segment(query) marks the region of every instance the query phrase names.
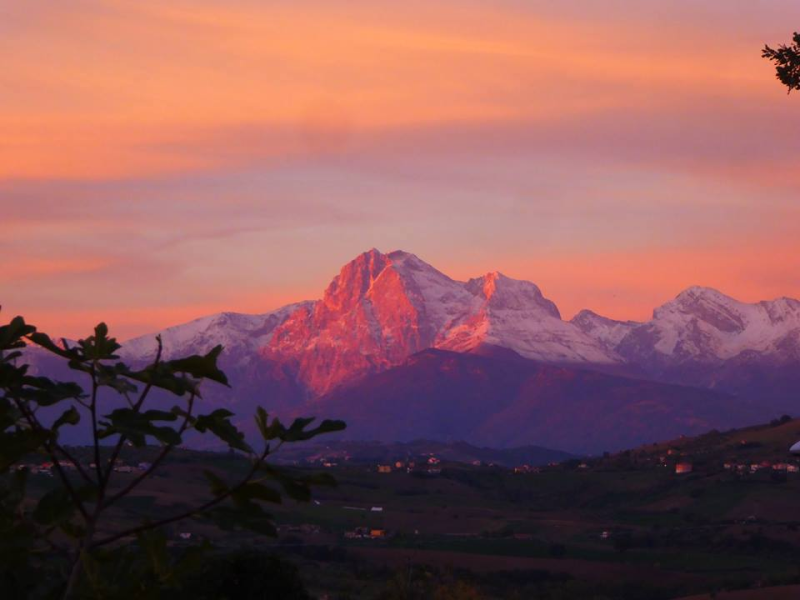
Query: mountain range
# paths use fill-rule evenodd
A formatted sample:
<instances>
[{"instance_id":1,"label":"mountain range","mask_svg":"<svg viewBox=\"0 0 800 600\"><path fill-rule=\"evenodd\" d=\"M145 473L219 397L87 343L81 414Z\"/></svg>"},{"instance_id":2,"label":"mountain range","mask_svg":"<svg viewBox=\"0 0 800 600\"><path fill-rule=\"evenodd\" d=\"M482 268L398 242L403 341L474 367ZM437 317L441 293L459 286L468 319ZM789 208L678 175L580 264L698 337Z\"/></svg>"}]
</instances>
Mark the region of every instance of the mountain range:
<instances>
[{"instance_id":1,"label":"mountain range","mask_svg":"<svg viewBox=\"0 0 800 600\"><path fill-rule=\"evenodd\" d=\"M213 387L205 395L206 404L230 406L237 414L248 415L260 403L280 414L311 414L348 420L347 438L405 441L421 438L465 441L499 447L534 444L572 452L601 452L707 430L759 422L794 408L800 385L800 301L785 298L747 305L710 288L691 287L654 311L649 322L615 321L584 309L568 322L534 283L512 279L496 271L464 282L454 280L409 252L397 251L385 254L373 249L346 263L319 300L300 302L262 315L220 313L161 331L166 358L207 351L218 343L226 346L221 362L232 383L232 390ZM154 334L126 341L121 356L136 364L152 359L156 348ZM33 365L42 372L52 368L48 361L30 352Z\"/></svg>"}]
</instances>

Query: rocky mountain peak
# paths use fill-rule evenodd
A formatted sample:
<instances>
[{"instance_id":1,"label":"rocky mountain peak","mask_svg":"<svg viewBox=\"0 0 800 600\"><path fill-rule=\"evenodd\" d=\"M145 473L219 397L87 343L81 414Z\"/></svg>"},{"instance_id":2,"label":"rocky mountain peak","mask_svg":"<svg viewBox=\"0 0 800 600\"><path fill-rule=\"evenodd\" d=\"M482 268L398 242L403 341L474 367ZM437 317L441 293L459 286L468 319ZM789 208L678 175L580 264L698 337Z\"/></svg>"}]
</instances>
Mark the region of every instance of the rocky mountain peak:
<instances>
[{"instance_id":1,"label":"rocky mountain peak","mask_svg":"<svg viewBox=\"0 0 800 600\"><path fill-rule=\"evenodd\" d=\"M486 308L530 311L535 310L540 310L542 314L557 319L561 319L560 312L553 302L544 297L538 286L531 282L509 278L496 270L483 276L469 280L466 285L466 289L486 302Z\"/></svg>"},{"instance_id":2,"label":"rocky mountain peak","mask_svg":"<svg viewBox=\"0 0 800 600\"><path fill-rule=\"evenodd\" d=\"M731 333L743 330L746 326L744 311L742 309L743 305L734 299L712 288L693 286L680 293L674 300L663 305L654 311L654 320L672 319L676 318L683 319L692 318L707 324L720 331Z\"/></svg>"},{"instance_id":3,"label":"rocky mountain peak","mask_svg":"<svg viewBox=\"0 0 800 600\"><path fill-rule=\"evenodd\" d=\"M324 294L322 302L332 311L339 311L353 307L360 301L369 290L373 283L390 263L390 259L375 248L361 254L344 266L329 285Z\"/></svg>"}]
</instances>

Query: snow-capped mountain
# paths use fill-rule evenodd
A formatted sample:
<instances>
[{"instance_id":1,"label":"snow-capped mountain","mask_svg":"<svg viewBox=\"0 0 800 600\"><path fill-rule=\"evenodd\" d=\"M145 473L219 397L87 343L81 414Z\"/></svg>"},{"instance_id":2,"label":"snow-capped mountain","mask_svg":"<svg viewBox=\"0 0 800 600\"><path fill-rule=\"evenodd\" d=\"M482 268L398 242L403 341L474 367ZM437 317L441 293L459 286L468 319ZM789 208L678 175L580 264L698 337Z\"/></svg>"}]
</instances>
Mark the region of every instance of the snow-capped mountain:
<instances>
[{"instance_id":1,"label":"snow-capped mountain","mask_svg":"<svg viewBox=\"0 0 800 600\"><path fill-rule=\"evenodd\" d=\"M550 363L596 364L614 364L623 362L615 351L570 323L563 320L555 304L543 296L539 288L533 283L511 279L497 272L468 281L465 287L473 296L467 311L458 319L447 326L437 338L436 347L457 351L470 351L484 343L512 349L524 357Z\"/></svg>"},{"instance_id":2,"label":"snow-capped mountain","mask_svg":"<svg viewBox=\"0 0 800 600\"><path fill-rule=\"evenodd\" d=\"M675 299L655 309L651 320L643 323L613 321L583 310L571 322L643 373L655 379L721 390L788 410L797 409L797 390L800 383L800 301L786 298L749 304L738 301L711 288L692 287L680 293Z\"/></svg>"},{"instance_id":3,"label":"snow-capped mountain","mask_svg":"<svg viewBox=\"0 0 800 600\"><path fill-rule=\"evenodd\" d=\"M618 321L601 316L588 309L584 309L575 315L570 322L586 334L592 337L610 349L615 351L625 337L641 323L633 321Z\"/></svg>"},{"instance_id":4,"label":"snow-capped mountain","mask_svg":"<svg viewBox=\"0 0 800 600\"><path fill-rule=\"evenodd\" d=\"M606 364L622 361L615 353L561 318L555 305L544 297L535 284L510 279L496 272L464 283L455 281L413 255L400 251L384 254L372 249L347 264L329 286L321 300L295 311L275 331L270 341L262 350L263 356L284 364L295 365L300 378L315 395L322 394L347 381L397 365L413 354L429 347L439 347L464 352L486 343L510 348L525 357L553 363Z\"/></svg>"},{"instance_id":5,"label":"snow-capped mountain","mask_svg":"<svg viewBox=\"0 0 800 600\"><path fill-rule=\"evenodd\" d=\"M642 441L657 435L747 423L760 410L769 418L795 410L800 383L800 302L786 298L746 305L709 288L690 288L656 310L650 322L614 321L585 309L567 322L536 285L492 272L465 282L453 280L409 252L397 251L385 254L373 249L346 263L319 300L302 302L260 315L220 313L161 331L165 358L206 352L219 343L226 347L220 361L232 388L210 385L204 388L202 403L205 407L232 406L245 425L256 404L287 414L307 413L349 417L365 433L376 427L407 440L419 427L419 415L431 413L435 422L425 423L425 435L469 435L491 445L493 435L499 444L537 443L536 436L565 440L560 449L582 448L580 440L598 434L591 425L603 416L605 427L591 448L613 447L625 438L612 425L637 429ZM134 365L152 361L156 351L155 333L124 342L120 355ZM25 352L34 372L69 377L58 360L34 348ZM448 422L460 404L475 417L462 427ZM576 411L596 417L577 421L568 417ZM420 404L443 402L442 407L422 409ZM556 370L536 370L537 363L555 366ZM514 423L515 436L499 436ZM388 430L384 421L390 413L396 421ZM666 387L667 383L713 390ZM347 398L354 398L355 405L344 411ZM587 376L589 371L605 371L604 376ZM501 401L509 403L500 419ZM397 393L382 389L386 384L396 388ZM527 376L508 379L510 372Z\"/></svg>"},{"instance_id":6,"label":"snow-capped mountain","mask_svg":"<svg viewBox=\"0 0 800 600\"><path fill-rule=\"evenodd\" d=\"M557 307L531 282L515 280L495 272L463 282L454 280L409 252L397 251L385 254L373 249L347 263L326 289L321 300L301 302L261 315L221 313L162 331L166 356L204 352L219 342L226 347L224 365L246 379L261 378L266 371L278 370L285 381L293 380L301 391L298 397L317 398L340 385L403 363L408 357L429 347L467 353L485 345L505 347L524 357L546 363L627 371L666 381L715 388L741 395L750 392L742 377L757 364L759 386L770 379L763 370L800 363L800 302L786 298L753 304L742 303L709 288L691 287L654 311L652 320L643 323L611 320L584 309L569 321L563 321ZM125 342L122 355L135 362L147 360L155 353L154 334Z\"/></svg>"},{"instance_id":7,"label":"snow-capped mountain","mask_svg":"<svg viewBox=\"0 0 800 600\"><path fill-rule=\"evenodd\" d=\"M691 287L681 293L673 300L655 309L651 320L644 323L614 321L584 310L571 320L581 330L620 354L629 362L644 363L653 360L668 364L697 361L708 363L719 363L746 355L766 357L780 363L800 360L800 301L784 298L750 304L740 302L711 288Z\"/></svg>"},{"instance_id":8,"label":"snow-capped mountain","mask_svg":"<svg viewBox=\"0 0 800 600\"><path fill-rule=\"evenodd\" d=\"M224 346L228 357L235 356L241 361L257 355L259 349L268 344L275 329L285 321L292 313L313 303L310 302L298 302L264 314L252 315L229 312L225 312L197 319L188 323L168 328L160 332L163 344L163 355L165 359L196 353L204 354L220 343ZM121 351L121 357L138 363L155 357L157 347L156 334L150 334L126 341Z\"/></svg>"}]
</instances>

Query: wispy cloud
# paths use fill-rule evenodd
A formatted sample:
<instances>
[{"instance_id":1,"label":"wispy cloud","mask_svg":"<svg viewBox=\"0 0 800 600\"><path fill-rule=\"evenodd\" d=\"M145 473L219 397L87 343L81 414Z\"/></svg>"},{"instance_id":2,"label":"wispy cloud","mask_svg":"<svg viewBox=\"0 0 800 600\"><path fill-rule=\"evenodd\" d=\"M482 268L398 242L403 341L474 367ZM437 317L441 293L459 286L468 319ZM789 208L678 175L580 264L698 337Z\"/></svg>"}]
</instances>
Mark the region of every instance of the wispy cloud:
<instances>
[{"instance_id":1,"label":"wispy cloud","mask_svg":"<svg viewBox=\"0 0 800 600\"><path fill-rule=\"evenodd\" d=\"M366 247L406 248L459 276L496 268L538 281L568 313L584 305L639 317L683 282L715 284L751 299L756 293L800 295L797 278L784 265L798 250L796 238L800 109L779 87L758 49L786 38L786 22L800 21L800 7L792 0L758 3L729 0L666 3L625 1L558 3L543 1L462 2L308 1L293 3L205 0L162 3L127 0L77 0L69 5L35 0L0 5L0 135L1 303L39 314L68 336L95 311L111 314L129 334L218 309L258 311L317 293L343 262Z\"/></svg>"}]
</instances>

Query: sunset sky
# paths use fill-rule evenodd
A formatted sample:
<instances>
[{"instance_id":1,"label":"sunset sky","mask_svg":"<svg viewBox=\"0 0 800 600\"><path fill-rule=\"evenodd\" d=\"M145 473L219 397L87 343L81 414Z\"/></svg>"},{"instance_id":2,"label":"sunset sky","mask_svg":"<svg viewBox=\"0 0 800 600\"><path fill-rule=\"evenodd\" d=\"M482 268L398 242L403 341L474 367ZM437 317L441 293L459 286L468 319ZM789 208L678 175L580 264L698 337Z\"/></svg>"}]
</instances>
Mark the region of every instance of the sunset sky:
<instances>
[{"instance_id":1,"label":"sunset sky","mask_svg":"<svg viewBox=\"0 0 800 600\"><path fill-rule=\"evenodd\" d=\"M583 307L617 318L642 319L690 284L709 285L745 301L800 295L800 94L787 94L760 53L764 44L786 43L800 26L800 2L793 0L416 1L98 0L0 0L0 302L5 320L19 313L54 335L79 336L103 318L122 339L218 311L265 312L288 302L317 297L343 264L367 248L409 250L454 278L465 279L493 270L536 282L567 318Z\"/></svg>"}]
</instances>

